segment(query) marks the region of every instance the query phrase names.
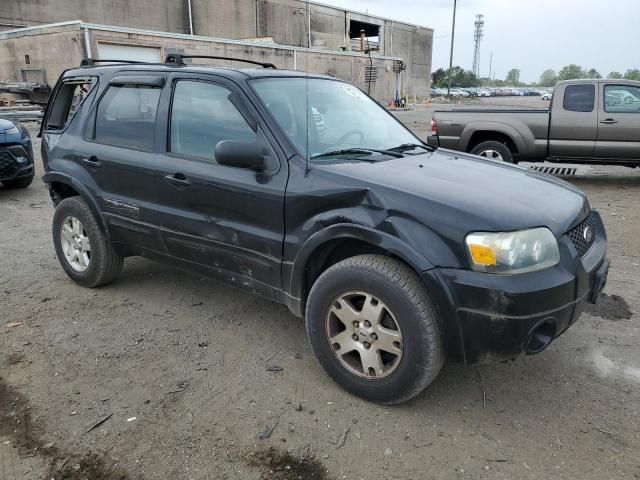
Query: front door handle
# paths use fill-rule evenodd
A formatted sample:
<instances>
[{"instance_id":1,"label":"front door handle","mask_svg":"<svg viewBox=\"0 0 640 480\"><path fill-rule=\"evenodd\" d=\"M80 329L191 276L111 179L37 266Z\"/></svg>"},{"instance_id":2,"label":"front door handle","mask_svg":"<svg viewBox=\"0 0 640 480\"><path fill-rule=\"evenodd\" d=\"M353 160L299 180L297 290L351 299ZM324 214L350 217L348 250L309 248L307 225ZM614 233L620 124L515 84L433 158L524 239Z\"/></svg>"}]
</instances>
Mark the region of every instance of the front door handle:
<instances>
[{"instance_id":1,"label":"front door handle","mask_svg":"<svg viewBox=\"0 0 640 480\"><path fill-rule=\"evenodd\" d=\"M181 188L186 188L191 184L184 174L180 173L177 173L173 175L168 175L163 178L168 183L174 186Z\"/></svg>"},{"instance_id":2,"label":"front door handle","mask_svg":"<svg viewBox=\"0 0 640 480\"><path fill-rule=\"evenodd\" d=\"M87 158L83 158L82 161L84 164L94 168L97 168L101 166L101 162L99 160L96 156L91 156Z\"/></svg>"},{"instance_id":3,"label":"front door handle","mask_svg":"<svg viewBox=\"0 0 640 480\"><path fill-rule=\"evenodd\" d=\"M601 124L605 124L609 125L619 123L614 119L606 119L600 122Z\"/></svg>"}]
</instances>

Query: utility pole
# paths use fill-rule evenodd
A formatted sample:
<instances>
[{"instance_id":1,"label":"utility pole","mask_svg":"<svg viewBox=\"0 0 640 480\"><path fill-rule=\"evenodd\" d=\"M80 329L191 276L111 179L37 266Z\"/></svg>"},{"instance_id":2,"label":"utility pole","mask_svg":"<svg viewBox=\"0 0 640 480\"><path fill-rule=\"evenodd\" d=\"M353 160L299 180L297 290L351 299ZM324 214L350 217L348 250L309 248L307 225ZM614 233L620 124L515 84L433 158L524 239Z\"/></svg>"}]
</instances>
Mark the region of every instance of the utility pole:
<instances>
[{"instance_id":1,"label":"utility pole","mask_svg":"<svg viewBox=\"0 0 640 480\"><path fill-rule=\"evenodd\" d=\"M474 48L473 65L472 69L475 76L479 79L480 77L480 46L482 39L484 35L484 15L480 14L476 15L474 34Z\"/></svg>"},{"instance_id":2,"label":"utility pole","mask_svg":"<svg viewBox=\"0 0 640 480\"><path fill-rule=\"evenodd\" d=\"M488 77L491 82L492 70L492 66L493 52L491 52L490 57L490 64L489 73Z\"/></svg>"},{"instance_id":3,"label":"utility pole","mask_svg":"<svg viewBox=\"0 0 640 480\"><path fill-rule=\"evenodd\" d=\"M454 42L455 24L457 1L458 0L454 0L453 18L452 25L451 41L450 58L449 73L448 86L448 90L447 95L450 96L450 94L452 83L452 78L453 56Z\"/></svg>"}]
</instances>

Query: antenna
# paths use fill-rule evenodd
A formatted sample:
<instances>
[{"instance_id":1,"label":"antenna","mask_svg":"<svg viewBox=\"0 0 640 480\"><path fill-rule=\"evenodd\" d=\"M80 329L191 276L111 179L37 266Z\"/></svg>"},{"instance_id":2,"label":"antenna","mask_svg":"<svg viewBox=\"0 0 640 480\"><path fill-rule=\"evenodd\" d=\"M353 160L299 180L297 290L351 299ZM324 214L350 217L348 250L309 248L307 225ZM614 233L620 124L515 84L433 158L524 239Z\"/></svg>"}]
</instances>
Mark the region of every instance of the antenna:
<instances>
[{"instance_id":1,"label":"antenna","mask_svg":"<svg viewBox=\"0 0 640 480\"><path fill-rule=\"evenodd\" d=\"M474 48L473 65L472 69L474 74L476 78L480 78L480 47L481 41L484 36L484 14L476 14L476 19L474 23L475 27L474 34Z\"/></svg>"}]
</instances>

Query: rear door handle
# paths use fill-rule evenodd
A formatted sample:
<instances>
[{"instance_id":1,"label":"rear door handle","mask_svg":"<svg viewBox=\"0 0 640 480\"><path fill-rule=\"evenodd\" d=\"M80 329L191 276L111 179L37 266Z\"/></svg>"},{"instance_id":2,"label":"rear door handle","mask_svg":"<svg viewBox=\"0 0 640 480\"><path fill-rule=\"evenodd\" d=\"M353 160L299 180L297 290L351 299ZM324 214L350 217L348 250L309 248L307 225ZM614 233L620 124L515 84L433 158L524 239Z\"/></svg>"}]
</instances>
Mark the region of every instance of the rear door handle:
<instances>
[{"instance_id":1,"label":"rear door handle","mask_svg":"<svg viewBox=\"0 0 640 480\"><path fill-rule=\"evenodd\" d=\"M186 188L191 184L184 174L180 173L177 173L173 175L168 175L163 178L168 183L174 186L181 188Z\"/></svg>"},{"instance_id":2,"label":"rear door handle","mask_svg":"<svg viewBox=\"0 0 640 480\"><path fill-rule=\"evenodd\" d=\"M96 156L90 156L90 157L82 159L82 162L87 165L94 168L97 168L101 166L101 162L99 160Z\"/></svg>"},{"instance_id":3,"label":"rear door handle","mask_svg":"<svg viewBox=\"0 0 640 480\"><path fill-rule=\"evenodd\" d=\"M607 125L619 123L614 119L606 119L600 122L602 124L607 124Z\"/></svg>"}]
</instances>

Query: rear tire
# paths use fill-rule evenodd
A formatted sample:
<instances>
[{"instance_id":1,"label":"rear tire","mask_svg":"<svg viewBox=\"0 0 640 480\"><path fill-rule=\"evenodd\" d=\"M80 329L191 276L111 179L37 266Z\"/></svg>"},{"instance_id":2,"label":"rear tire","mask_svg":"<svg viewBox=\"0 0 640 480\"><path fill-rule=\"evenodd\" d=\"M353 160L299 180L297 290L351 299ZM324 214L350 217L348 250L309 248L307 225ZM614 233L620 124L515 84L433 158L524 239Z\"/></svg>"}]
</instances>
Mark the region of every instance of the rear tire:
<instances>
[{"instance_id":1,"label":"rear tire","mask_svg":"<svg viewBox=\"0 0 640 480\"><path fill-rule=\"evenodd\" d=\"M503 161L509 163L517 163L514 158L513 154L506 144L495 140L481 142L473 148L470 153L499 161Z\"/></svg>"},{"instance_id":2,"label":"rear tire","mask_svg":"<svg viewBox=\"0 0 640 480\"><path fill-rule=\"evenodd\" d=\"M80 285L91 288L106 284L114 280L122 268L124 258L115 253L105 234L100 227L92 211L83 198L75 196L62 200L57 206L54 214L52 227L54 245L57 257L62 267L70 278ZM63 232L63 228L67 225L78 225L78 233L69 230L69 235L73 235L73 243L79 242L78 245L89 243L89 252L81 247L75 250L69 239ZM80 251L87 254L82 261L78 255L74 256L73 251ZM78 241L77 237L83 239Z\"/></svg>"},{"instance_id":3,"label":"rear tire","mask_svg":"<svg viewBox=\"0 0 640 480\"><path fill-rule=\"evenodd\" d=\"M361 255L344 260L334 265L321 274L312 287L306 307L306 329L314 352L323 369L342 387L353 394L370 401L389 405L403 402L419 394L437 377L445 361L440 324L437 314L424 286L415 272L400 261L382 255ZM371 316L382 320L370 319L373 325L365 320L371 311ZM339 327L332 330L334 324Z\"/></svg>"},{"instance_id":4,"label":"rear tire","mask_svg":"<svg viewBox=\"0 0 640 480\"><path fill-rule=\"evenodd\" d=\"M15 189L24 188L28 187L32 182L34 177L32 174L32 176L21 178L10 180L3 181L2 184L7 188Z\"/></svg>"}]
</instances>

